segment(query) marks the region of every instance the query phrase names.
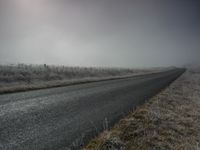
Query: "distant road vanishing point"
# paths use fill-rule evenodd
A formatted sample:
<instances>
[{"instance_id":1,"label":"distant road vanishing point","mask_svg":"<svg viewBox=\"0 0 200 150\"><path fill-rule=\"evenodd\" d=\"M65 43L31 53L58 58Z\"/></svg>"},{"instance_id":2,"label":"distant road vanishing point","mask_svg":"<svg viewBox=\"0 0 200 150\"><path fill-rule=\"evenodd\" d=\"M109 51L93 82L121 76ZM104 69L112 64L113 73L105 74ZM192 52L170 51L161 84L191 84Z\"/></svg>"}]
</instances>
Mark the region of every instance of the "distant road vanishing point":
<instances>
[{"instance_id":1,"label":"distant road vanishing point","mask_svg":"<svg viewBox=\"0 0 200 150\"><path fill-rule=\"evenodd\" d=\"M44 150L75 149L79 149L90 139L105 129L110 127L135 107L143 103L177 78L186 70L184 69L174 69L164 72L138 76L121 79L89 83L63 87L40 90L0 95L0 150Z\"/></svg>"}]
</instances>

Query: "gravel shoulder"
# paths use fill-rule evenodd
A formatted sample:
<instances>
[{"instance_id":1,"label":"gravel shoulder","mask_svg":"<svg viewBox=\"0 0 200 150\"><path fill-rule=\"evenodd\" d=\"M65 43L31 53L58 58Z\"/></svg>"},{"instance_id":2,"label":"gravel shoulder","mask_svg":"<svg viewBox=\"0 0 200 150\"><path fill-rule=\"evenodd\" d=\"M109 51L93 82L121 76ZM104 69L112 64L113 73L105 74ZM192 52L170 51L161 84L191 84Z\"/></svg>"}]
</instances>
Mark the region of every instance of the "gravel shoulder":
<instances>
[{"instance_id":1,"label":"gravel shoulder","mask_svg":"<svg viewBox=\"0 0 200 150\"><path fill-rule=\"evenodd\" d=\"M189 70L167 88L161 92L161 93L149 100L143 105L137 108L130 113L127 117L123 119L117 124L110 131L106 131L102 133L96 138L90 141L84 150L150 150L154 149L158 150L162 149L163 150L181 150L185 149L192 150L200 150L200 83L200 71L193 71Z\"/></svg>"}]
</instances>

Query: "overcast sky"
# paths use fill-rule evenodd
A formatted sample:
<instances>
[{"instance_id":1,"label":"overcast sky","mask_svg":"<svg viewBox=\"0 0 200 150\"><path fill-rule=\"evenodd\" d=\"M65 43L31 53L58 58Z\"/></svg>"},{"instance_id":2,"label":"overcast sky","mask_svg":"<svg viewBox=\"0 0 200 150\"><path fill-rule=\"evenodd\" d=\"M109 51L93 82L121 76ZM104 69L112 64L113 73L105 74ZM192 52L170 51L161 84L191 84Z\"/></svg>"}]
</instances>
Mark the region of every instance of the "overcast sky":
<instances>
[{"instance_id":1,"label":"overcast sky","mask_svg":"<svg viewBox=\"0 0 200 150\"><path fill-rule=\"evenodd\" d=\"M176 65L180 66L189 63L200 63L200 0L0 0L0 63L12 63L53 64L77 66L137 67L165 66Z\"/></svg>"}]
</instances>

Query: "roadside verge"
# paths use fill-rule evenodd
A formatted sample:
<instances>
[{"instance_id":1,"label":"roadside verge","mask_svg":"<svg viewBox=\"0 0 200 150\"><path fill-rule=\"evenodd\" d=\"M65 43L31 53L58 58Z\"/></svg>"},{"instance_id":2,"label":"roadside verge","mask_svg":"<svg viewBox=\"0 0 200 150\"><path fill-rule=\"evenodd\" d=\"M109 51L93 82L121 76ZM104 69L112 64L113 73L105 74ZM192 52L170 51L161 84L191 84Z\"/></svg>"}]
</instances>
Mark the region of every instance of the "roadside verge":
<instances>
[{"instance_id":1,"label":"roadside verge","mask_svg":"<svg viewBox=\"0 0 200 150\"><path fill-rule=\"evenodd\" d=\"M0 94L5 94L9 93L22 92L33 90L38 90L50 88L62 87L67 86L79 84L83 84L87 83L98 82L112 80L122 79L134 77L138 76L149 75L164 72L166 71L152 71L153 72L143 73L138 73L126 75L117 76L101 77L91 77L79 79L73 79L59 80L44 82L41 81L36 83L22 84L19 83L15 85L5 86L0 86ZM169 70L165 70L167 71Z\"/></svg>"},{"instance_id":2,"label":"roadside verge","mask_svg":"<svg viewBox=\"0 0 200 150\"><path fill-rule=\"evenodd\" d=\"M96 138L90 141L84 150L131 150L136 149L140 150L163 149L172 149L176 150L180 149L192 149L196 150L200 148L199 144L200 142L200 77L200 72L194 72L188 71L159 94L148 101L143 105L139 107L128 115L127 117L123 119L110 131L106 131L100 135Z\"/></svg>"}]
</instances>

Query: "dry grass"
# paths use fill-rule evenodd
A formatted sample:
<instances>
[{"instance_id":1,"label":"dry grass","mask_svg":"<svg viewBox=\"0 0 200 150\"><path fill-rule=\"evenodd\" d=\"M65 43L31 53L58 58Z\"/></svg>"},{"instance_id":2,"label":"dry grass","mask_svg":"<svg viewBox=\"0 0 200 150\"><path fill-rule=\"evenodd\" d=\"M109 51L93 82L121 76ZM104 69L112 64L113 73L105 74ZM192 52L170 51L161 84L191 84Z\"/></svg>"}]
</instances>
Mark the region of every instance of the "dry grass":
<instances>
[{"instance_id":1,"label":"dry grass","mask_svg":"<svg viewBox=\"0 0 200 150\"><path fill-rule=\"evenodd\" d=\"M162 68L140 69L136 69L114 68L98 68L92 67L88 68L84 67L72 67L60 66L38 65L30 65L21 64L17 65L0 65L0 93L4 93L24 91L28 90L39 89L47 88L52 87L64 86L78 83L82 83L89 82L105 80L122 78L126 77L130 77L130 76L143 74L157 72L164 70L169 68Z\"/></svg>"},{"instance_id":2,"label":"dry grass","mask_svg":"<svg viewBox=\"0 0 200 150\"><path fill-rule=\"evenodd\" d=\"M186 73L158 95L154 97L149 101L142 106L138 108L134 111L128 116L120 121L110 132L106 132L94 139L86 146L85 150L155 150L200 150L200 83L200 72L192 71L187 71Z\"/></svg>"}]
</instances>

